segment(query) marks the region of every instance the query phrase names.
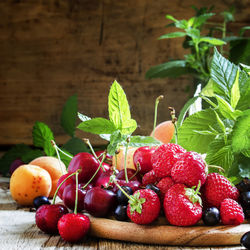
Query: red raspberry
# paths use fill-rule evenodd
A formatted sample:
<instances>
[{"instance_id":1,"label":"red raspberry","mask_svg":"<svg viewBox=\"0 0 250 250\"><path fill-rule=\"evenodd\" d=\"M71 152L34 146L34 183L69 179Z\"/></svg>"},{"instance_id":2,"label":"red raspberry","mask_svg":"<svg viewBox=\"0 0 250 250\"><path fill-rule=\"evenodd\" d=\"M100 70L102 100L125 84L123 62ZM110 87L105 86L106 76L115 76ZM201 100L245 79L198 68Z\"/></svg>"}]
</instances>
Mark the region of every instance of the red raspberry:
<instances>
[{"instance_id":1,"label":"red raspberry","mask_svg":"<svg viewBox=\"0 0 250 250\"><path fill-rule=\"evenodd\" d=\"M200 204L201 200L196 191L190 188L188 188L183 184L175 184L168 190L165 196L163 205L164 209L165 215L170 224L178 226L190 226L195 224L201 219L202 215L202 208Z\"/></svg>"},{"instance_id":2,"label":"red raspberry","mask_svg":"<svg viewBox=\"0 0 250 250\"><path fill-rule=\"evenodd\" d=\"M206 181L203 187L203 198L206 202L208 206L212 207L213 206L219 208L222 201L227 198L230 198L237 201L239 196L239 192L236 187L233 186L227 178L217 173L210 173L212 174L208 174Z\"/></svg>"},{"instance_id":3,"label":"red raspberry","mask_svg":"<svg viewBox=\"0 0 250 250\"><path fill-rule=\"evenodd\" d=\"M132 221L137 224L148 224L152 222L159 216L160 210L160 201L158 195L153 191L149 189L140 189L135 192L131 197L132 199L129 200L129 204L127 208L127 214L128 216L131 220Z\"/></svg>"},{"instance_id":4,"label":"red raspberry","mask_svg":"<svg viewBox=\"0 0 250 250\"><path fill-rule=\"evenodd\" d=\"M244 222L244 213L242 208L235 200L228 198L226 199L224 199L221 204L220 209L221 220L224 225L238 225Z\"/></svg>"},{"instance_id":5,"label":"red raspberry","mask_svg":"<svg viewBox=\"0 0 250 250\"><path fill-rule=\"evenodd\" d=\"M171 174L171 170L181 153L185 153L187 151L180 146L176 144L170 143L166 144L164 144L158 147L153 154L151 159L152 163L153 169L155 172L156 177L161 178L172 175Z\"/></svg>"},{"instance_id":6,"label":"red raspberry","mask_svg":"<svg viewBox=\"0 0 250 250\"><path fill-rule=\"evenodd\" d=\"M204 185L207 175L207 167L205 162L202 158L201 155L195 152L190 151L190 152L183 153L179 159L176 162L171 171L171 176L175 183L181 183L186 185L189 187L197 186L200 180L200 185Z\"/></svg>"},{"instance_id":7,"label":"red raspberry","mask_svg":"<svg viewBox=\"0 0 250 250\"><path fill-rule=\"evenodd\" d=\"M157 185L158 189L159 188L161 192L161 198L164 199L165 195L169 189L171 187L175 184L171 177L166 177L162 179L161 179Z\"/></svg>"}]
</instances>

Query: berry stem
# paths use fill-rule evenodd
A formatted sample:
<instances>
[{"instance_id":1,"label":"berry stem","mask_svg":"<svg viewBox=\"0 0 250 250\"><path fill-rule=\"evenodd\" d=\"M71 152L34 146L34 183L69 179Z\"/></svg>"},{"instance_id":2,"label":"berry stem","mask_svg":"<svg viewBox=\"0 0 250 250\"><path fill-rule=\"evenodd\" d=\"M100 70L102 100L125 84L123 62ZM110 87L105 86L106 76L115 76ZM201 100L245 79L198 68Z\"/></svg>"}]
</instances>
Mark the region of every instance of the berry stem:
<instances>
[{"instance_id":1,"label":"berry stem","mask_svg":"<svg viewBox=\"0 0 250 250\"><path fill-rule=\"evenodd\" d=\"M80 173L76 172L76 189L75 198L75 202L74 213L77 214L77 210L78 200L78 174Z\"/></svg>"},{"instance_id":2,"label":"berry stem","mask_svg":"<svg viewBox=\"0 0 250 250\"><path fill-rule=\"evenodd\" d=\"M178 144L178 140L177 125L177 117L175 115L175 109L172 107L168 107L168 109L169 109L172 121L173 124L175 129L175 143Z\"/></svg>"},{"instance_id":3,"label":"berry stem","mask_svg":"<svg viewBox=\"0 0 250 250\"><path fill-rule=\"evenodd\" d=\"M157 117L158 107L159 101L165 97L162 95L161 95L157 97L155 102L155 106L154 119L154 123L153 128L152 137L154 137L155 129L157 121Z\"/></svg>"},{"instance_id":4,"label":"berry stem","mask_svg":"<svg viewBox=\"0 0 250 250\"><path fill-rule=\"evenodd\" d=\"M94 178L97 174L101 167L104 160L106 156L106 150L103 155L102 159L99 165L99 166L96 171L90 179L82 188L83 189L85 189Z\"/></svg>"},{"instance_id":5,"label":"berry stem","mask_svg":"<svg viewBox=\"0 0 250 250\"><path fill-rule=\"evenodd\" d=\"M127 169L127 156L128 148L130 140L130 137L127 137L127 141L125 151L124 163L125 177L125 178L127 184L129 182L128 178Z\"/></svg>"},{"instance_id":6,"label":"berry stem","mask_svg":"<svg viewBox=\"0 0 250 250\"><path fill-rule=\"evenodd\" d=\"M81 171L79 168L77 171L71 174L62 181L57 188L55 192L53 197L52 204L55 204L55 200L58 192L61 187L66 180L67 180Z\"/></svg>"},{"instance_id":7,"label":"berry stem","mask_svg":"<svg viewBox=\"0 0 250 250\"><path fill-rule=\"evenodd\" d=\"M140 164L141 163L137 162L136 167L136 172L128 179L130 180L134 179L132 178L136 176L141 169Z\"/></svg>"}]
</instances>

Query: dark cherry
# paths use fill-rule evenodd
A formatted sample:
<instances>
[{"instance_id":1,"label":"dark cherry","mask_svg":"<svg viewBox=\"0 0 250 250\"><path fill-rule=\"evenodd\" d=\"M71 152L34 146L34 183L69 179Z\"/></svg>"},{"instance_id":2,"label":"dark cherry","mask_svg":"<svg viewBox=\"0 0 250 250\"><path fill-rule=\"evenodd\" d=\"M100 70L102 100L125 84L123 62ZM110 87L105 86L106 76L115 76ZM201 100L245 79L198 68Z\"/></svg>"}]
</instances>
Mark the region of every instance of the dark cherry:
<instances>
[{"instance_id":1,"label":"dark cherry","mask_svg":"<svg viewBox=\"0 0 250 250\"><path fill-rule=\"evenodd\" d=\"M70 174L75 172L76 170L81 169L81 171L78 176L79 183L87 183L94 174L98 168L99 167L99 163L92 154L90 154L86 152L83 152L76 155L75 155L69 164L68 171ZM101 173L99 170L93 181L95 181ZM73 179L75 183L75 176L73 176Z\"/></svg>"},{"instance_id":2,"label":"dark cherry","mask_svg":"<svg viewBox=\"0 0 250 250\"><path fill-rule=\"evenodd\" d=\"M9 171L9 172L11 176L15 170L20 166L24 164L24 162L20 159L18 158L12 162L10 166Z\"/></svg>"},{"instance_id":3,"label":"dark cherry","mask_svg":"<svg viewBox=\"0 0 250 250\"><path fill-rule=\"evenodd\" d=\"M138 162L140 165L140 173L144 174L152 170L152 166L151 157L155 150L155 148L147 146L146 146L138 148L136 151L135 151L133 156L134 166L136 167Z\"/></svg>"},{"instance_id":4,"label":"dark cherry","mask_svg":"<svg viewBox=\"0 0 250 250\"><path fill-rule=\"evenodd\" d=\"M207 208L204 212L203 210L202 219L205 225L210 226L212 226L218 224L220 220L220 214L219 210L215 207L210 207L212 208Z\"/></svg>"},{"instance_id":5,"label":"dark cherry","mask_svg":"<svg viewBox=\"0 0 250 250\"><path fill-rule=\"evenodd\" d=\"M161 194L161 193L160 189L156 186L152 184L149 184L145 186L145 189L150 189L153 190L159 197Z\"/></svg>"},{"instance_id":6,"label":"dark cherry","mask_svg":"<svg viewBox=\"0 0 250 250\"><path fill-rule=\"evenodd\" d=\"M236 185L237 189L241 192L245 192L250 191L250 179L248 178L244 178L243 180Z\"/></svg>"},{"instance_id":7,"label":"dark cherry","mask_svg":"<svg viewBox=\"0 0 250 250\"><path fill-rule=\"evenodd\" d=\"M134 192L138 190L140 188L141 184L139 181L129 181L128 183L124 180L117 180L118 184L121 186L129 186L133 191ZM112 190L115 193L117 193L118 189L119 190L117 186L115 184Z\"/></svg>"},{"instance_id":8,"label":"dark cherry","mask_svg":"<svg viewBox=\"0 0 250 250\"><path fill-rule=\"evenodd\" d=\"M63 215L68 213L68 209L63 205L59 204L55 204L53 205L44 205L40 206L36 212L35 218L36 222L36 224L40 230L41 230L46 233L53 234L59 233L58 232L58 230L57 225L59 220Z\"/></svg>"},{"instance_id":9,"label":"dark cherry","mask_svg":"<svg viewBox=\"0 0 250 250\"><path fill-rule=\"evenodd\" d=\"M126 221L128 219L127 212L127 206L125 205L118 205L115 210L114 212L114 216L116 220L122 221Z\"/></svg>"},{"instance_id":10,"label":"dark cherry","mask_svg":"<svg viewBox=\"0 0 250 250\"><path fill-rule=\"evenodd\" d=\"M41 206L46 204L50 205L51 204L48 198L49 197L43 196L40 196L36 197L33 201L33 205L35 208L36 209L37 209Z\"/></svg>"},{"instance_id":11,"label":"dark cherry","mask_svg":"<svg viewBox=\"0 0 250 250\"><path fill-rule=\"evenodd\" d=\"M109 170L105 172L102 172L98 178L95 182L94 186L104 187L107 188L110 180L110 176L114 173L110 170ZM113 185L112 186L113 188Z\"/></svg>"},{"instance_id":12,"label":"dark cherry","mask_svg":"<svg viewBox=\"0 0 250 250\"><path fill-rule=\"evenodd\" d=\"M65 181L62 185L58 191L57 195L62 199L63 199L63 192L65 187L70 184L74 184L75 182L71 176L70 178ZM57 183L57 187L71 174L69 173L62 175L59 179Z\"/></svg>"},{"instance_id":13,"label":"dark cherry","mask_svg":"<svg viewBox=\"0 0 250 250\"><path fill-rule=\"evenodd\" d=\"M103 189L99 187L93 187L92 189L88 190L85 196L84 203L85 210L95 217L105 217L108 213L112 211L116 203L116 197L115 193L110 190Z\"/></svg>"},{"instance_id":14,"label":"dark cherry","mask_svg":"<svg viewBox=\"0 0 250 250\"><path fill-rule=\"evenodd\" d=\"M128 201L127 195L126 197L123 192L119 189L117 192L116 198L117 196L117 202L120 204L127 205ZM132 195L133 193L133 191L131 187L127 186L123 186L121 187L128 195Z\"/></svg>"},{"instance_id":15,"label":"dark cherry","mask_svg":"<svg viewBox=\"0 0 250 250\"><path fill-rule=\"evenodd\" d=\"M240 241L241 245L245 247L246 249L250 249L250 231L248 232L247 232L242 236Z\"/></svg>"},{"instance_id":16,"label":"dark cherry","mask_svg":"<svg viewBox=\"0 0 250 250\"><path fill-rule=\"evenodd\" d=\"M239 197L239 201L243 208L244 209L250 209L250 191L245 192L241 193Z\"/></svg>"},{"instance_id":17,"label":"dark cherry","mask_svg":"<svg viewBox=\"0 0 250 250\"><path fill-rule=\"evenodd\" d=\"M74 210L75 205L76 189L76 185L74 184L69 184L64 188L63 195L63 201L66 207L67 207L72 210ZM82 189L78 187L78 196L77 211L79 212L83 210L84 208L84 199L87 191Z\"/></svg>"},{"instance_id":18,"label":"dark cherry","mask_svg":"<svg viewBox=\"0 0 250 250\"><path fill-rule=\"evenodd\" d=\"M137 181L141 182L141 176L139 175L139 171L135 176L136 170L128 168L127 171L127 175L129 180L132 181ZM123 180L125 180L125 169L121 169L123 170L120 170L118 174L116 175L116 179Z\"/></svg>"}]
</instances>

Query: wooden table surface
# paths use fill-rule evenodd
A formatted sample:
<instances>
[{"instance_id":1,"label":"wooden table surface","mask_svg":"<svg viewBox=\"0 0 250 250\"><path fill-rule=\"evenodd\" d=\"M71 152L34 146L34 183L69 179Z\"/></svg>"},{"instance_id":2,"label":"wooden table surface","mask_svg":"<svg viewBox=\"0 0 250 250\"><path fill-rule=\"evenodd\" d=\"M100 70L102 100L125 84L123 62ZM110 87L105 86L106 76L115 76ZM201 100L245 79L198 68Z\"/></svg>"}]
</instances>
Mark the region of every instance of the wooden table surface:
<instances>
[{"instance_id":1,"label":"wooden table surface","mask_svg":"<svg viewBox=\"0 0 250 250\"><path fill-rule=\"evenodd\" d=\"M175 246L153 245L140 244L124 242L88 237L80 243L76 244L71 244L64 241L58 236L52 236L42 233L36 226L34 217L36 212L30 212L30 208L19 207L12 199L10 195L9 188L8 179L4 178L0 178L0 250L25 249L25 250L32 249L32 250L45 248L48 249L95 249L146 249L153 249L182 250L195 249L214 250L225 249L232 250L232 249L236 250L245 249L240 246L210 247L195 247Z\"/></svg>"}]
</instances>

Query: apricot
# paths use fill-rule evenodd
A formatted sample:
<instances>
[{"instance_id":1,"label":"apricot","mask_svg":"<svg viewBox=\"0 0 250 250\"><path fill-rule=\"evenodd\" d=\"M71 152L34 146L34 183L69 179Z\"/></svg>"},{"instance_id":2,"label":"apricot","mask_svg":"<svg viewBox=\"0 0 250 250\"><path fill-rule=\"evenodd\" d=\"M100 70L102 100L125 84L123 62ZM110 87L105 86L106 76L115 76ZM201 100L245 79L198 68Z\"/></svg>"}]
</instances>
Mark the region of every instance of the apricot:
<instances>
[{"instance_id":1,"label":"apricot","mask_svg":"<svg viewBox=\"0 0 250 250\"><path fill-rule=\"evenodd\" d=\"M14 200L21 205L32 205L35 197L40 196L44 196L48 197L51 191L52 183L49 173L45 170L37 166L28 164L27 165L23 165L16 169L12 175L10 179L10 189L11 195Z\"/></svg>"},{"instance_id":2,"label":"apricot","mask_svg":"<svg viewBox=\"0 0 250 250\"><path fill-rule=\"evenodd\" d=\"M175 128L173 122L169 120L170 121L165 121L159 124L155 127L154 136L153 135L153 130L150 135L151 136L152 136L163 143L169 143L173 137L175 132Z\"/></svg>"},{"instance_id":3,"label":"apricot","mask_svg":"<svg viewBox=\"0 0 250 250\"><path fill-rule=\"evenodd\" d=\"M124 169L125 159L126 146L125 148L124 146L119 148L119 153L115 156L113 156L112 161L112 165L115 166L116 164L116 169L120 171L120 170ZM134 167L133 157L134 153L137 148L138 147L128 147L127 153L126 166L128 168L132 169L136 169L135 165Z\"/></svg>"},{"instance_id":4,"label":"apricot","mask_svg":"<svg viewBox=\"0 0 250 250\"><path fill-rule=\"evenodd\" d=\"M61 176L67 173L66 168L64 163L58 159L54 157L48 156L41 156L31 161L29 164L35 165L40 167L46 170L50 175L52 182L52 187L49 197L52 198L56 190L58 181Z\"/></svg>"}]
</instances>

